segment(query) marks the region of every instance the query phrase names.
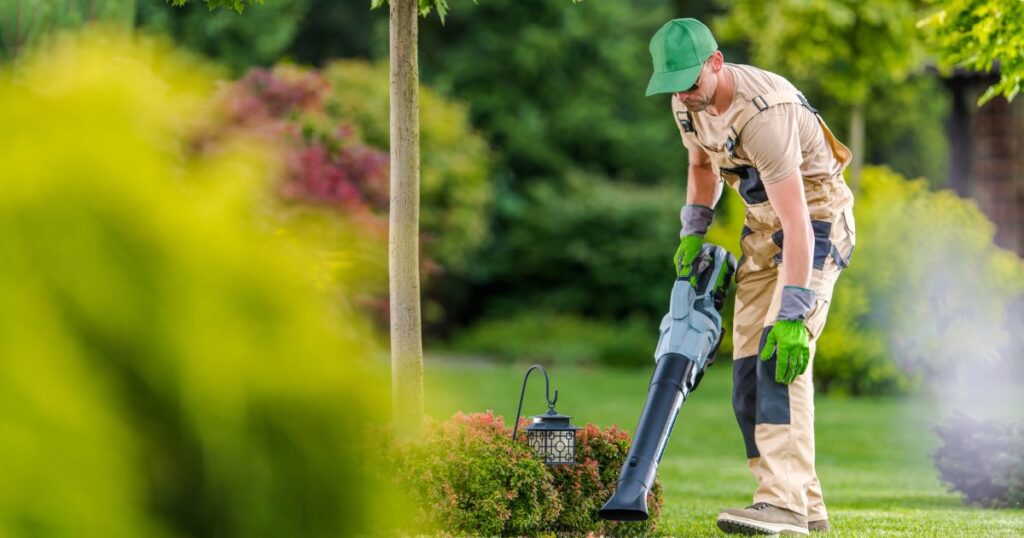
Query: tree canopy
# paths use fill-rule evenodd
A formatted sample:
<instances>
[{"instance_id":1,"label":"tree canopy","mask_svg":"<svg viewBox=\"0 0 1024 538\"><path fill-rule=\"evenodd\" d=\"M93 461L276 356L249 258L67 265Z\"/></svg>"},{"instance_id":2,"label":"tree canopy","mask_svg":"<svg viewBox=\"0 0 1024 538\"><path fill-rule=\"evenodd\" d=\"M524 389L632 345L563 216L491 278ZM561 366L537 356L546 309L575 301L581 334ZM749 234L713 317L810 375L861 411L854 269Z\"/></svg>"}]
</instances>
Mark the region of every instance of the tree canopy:
<instances>
[{"instance_id":1,"label":"tree canopy","mask_svg":"<svg viewBox=\"0 0 1024 538\"><path fill-rule=\"evenodd\" d=\"M978 99L979 106L1000 94L1011 101L1020 92L1024 75L1024 2L1017 0L944 0L935 12L920 21L919 26L929 31L929 43L936 53L941 65L946 68L959 67L981 72L991 72L998 67L999 79Z\"/></svg>"}]
</instances>

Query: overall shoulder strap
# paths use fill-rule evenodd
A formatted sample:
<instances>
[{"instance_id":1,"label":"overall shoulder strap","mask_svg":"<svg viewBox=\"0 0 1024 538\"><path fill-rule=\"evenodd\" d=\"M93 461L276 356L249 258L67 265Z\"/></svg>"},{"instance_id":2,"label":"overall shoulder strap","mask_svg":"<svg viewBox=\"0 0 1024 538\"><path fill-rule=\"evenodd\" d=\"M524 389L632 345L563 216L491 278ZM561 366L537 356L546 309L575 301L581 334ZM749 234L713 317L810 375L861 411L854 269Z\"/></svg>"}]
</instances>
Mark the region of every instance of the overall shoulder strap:
<instances>
[{"instance_id":1,"label":"overall shoulder strap","mask_svg":"<svg viewBox=\"0 0 1024 538\"><path fill-rule=\"evenodd\" d=\"M730 126L730 132L726 142L726 148L730 155L734 157L734 151L741 132L748 122L758 114L771 107L781 104L800 104L817 115L817 110L813 108L802 94L794 91L782 90L759 95L747 102Z\"/></svg>"},{"instance_id":2,"label":"overall shoulder strap","mask_svg":"<svg viewBox=\"0 0 1024 538\"><path fill-rule=\"evenodd\" d=\"M692 116L690 112L685 110L679 110L675 112L677 121L680 125L685 133L695 133L692 122Z\"/></svg>"}]
</instances>

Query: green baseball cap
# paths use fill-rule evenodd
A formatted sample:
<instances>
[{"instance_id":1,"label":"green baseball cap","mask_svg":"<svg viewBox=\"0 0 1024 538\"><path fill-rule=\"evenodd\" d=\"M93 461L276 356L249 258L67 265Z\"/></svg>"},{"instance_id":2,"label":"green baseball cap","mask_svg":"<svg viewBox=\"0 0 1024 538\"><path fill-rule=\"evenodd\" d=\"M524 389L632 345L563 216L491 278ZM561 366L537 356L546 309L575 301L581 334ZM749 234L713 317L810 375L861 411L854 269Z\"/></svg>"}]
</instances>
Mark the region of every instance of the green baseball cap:
<instances>
[{"instance_id":1,"label":"green baseball cap","mask_svg":"<svg viewBox=\"0 0 1024 538\"><path fill-rule=\"evenodd\" d=\"M710 31L704 24L694 18L682 18L669 21L655 33L650 43L650 50L653 60L654 71L646 91L646 96L664 93L673 93L687 90L694 84L704 63L718 48L717 44Z\"/></svg>"}]
</instances>

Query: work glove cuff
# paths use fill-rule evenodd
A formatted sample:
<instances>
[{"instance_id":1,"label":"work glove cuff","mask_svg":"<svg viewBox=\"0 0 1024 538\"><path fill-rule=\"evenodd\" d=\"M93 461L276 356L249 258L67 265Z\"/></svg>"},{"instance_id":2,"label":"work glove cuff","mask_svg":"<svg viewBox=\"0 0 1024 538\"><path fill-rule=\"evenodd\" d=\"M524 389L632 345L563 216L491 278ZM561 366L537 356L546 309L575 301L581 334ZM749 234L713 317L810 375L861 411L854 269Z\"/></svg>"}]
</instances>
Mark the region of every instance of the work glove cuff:
<instances>
[{"instance_id":1,"label":"work glove cuff","mask_svg":"<svg viewBox=\"0 0 1024 538\"><path fill-rule=\"evenodd\" d=\"M702 205L690 204L682 207L680 215L682 226L680 234L680 238L690 235L698 235L703 237L706 233L712 221L714 214L713 209Z\"/></svg>"},{"instance_id":2,"label":"work glove cuff","mask_svg":"<svg viewBox=\"0 0 1024 538\"><path fill-rule=\"evenodd\" d=\"M777 319L780 320L805 320L816 300L816 292L806 288L795 286L784 286L782 293L779 313Z\"/></svg>"}]
</instances>

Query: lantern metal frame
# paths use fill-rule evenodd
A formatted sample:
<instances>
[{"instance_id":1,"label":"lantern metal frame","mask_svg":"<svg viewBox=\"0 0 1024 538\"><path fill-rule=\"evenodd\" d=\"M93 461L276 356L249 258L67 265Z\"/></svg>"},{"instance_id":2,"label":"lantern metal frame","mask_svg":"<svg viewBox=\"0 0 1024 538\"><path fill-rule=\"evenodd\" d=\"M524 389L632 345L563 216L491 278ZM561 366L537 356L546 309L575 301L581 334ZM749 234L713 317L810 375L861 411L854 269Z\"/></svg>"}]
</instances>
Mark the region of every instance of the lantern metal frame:
<instances>
[{"instance_id":1,"label":"lantern metal frame","mask_svg":"<svg viewBox=\"0 0 1024 538\"><path fill-rule=\"evenodd\" d=\"M559 414L554 409L558 396L559 391L555 390L553 400L550 395L550 382L548 374L542 365L535 364L530 367L525 374L522 386L517 414L513 429L512 440L516 439L527 382L531 373L538 369L544 374L545 382L545 396L548 406L548 411L544 414L532 416L533 422L526 428L528 445L544 458L545 463L549 465L575 464L575 448L576 432L579 428L571 424L569 416Z\"/></svg>"}]
</instances>

